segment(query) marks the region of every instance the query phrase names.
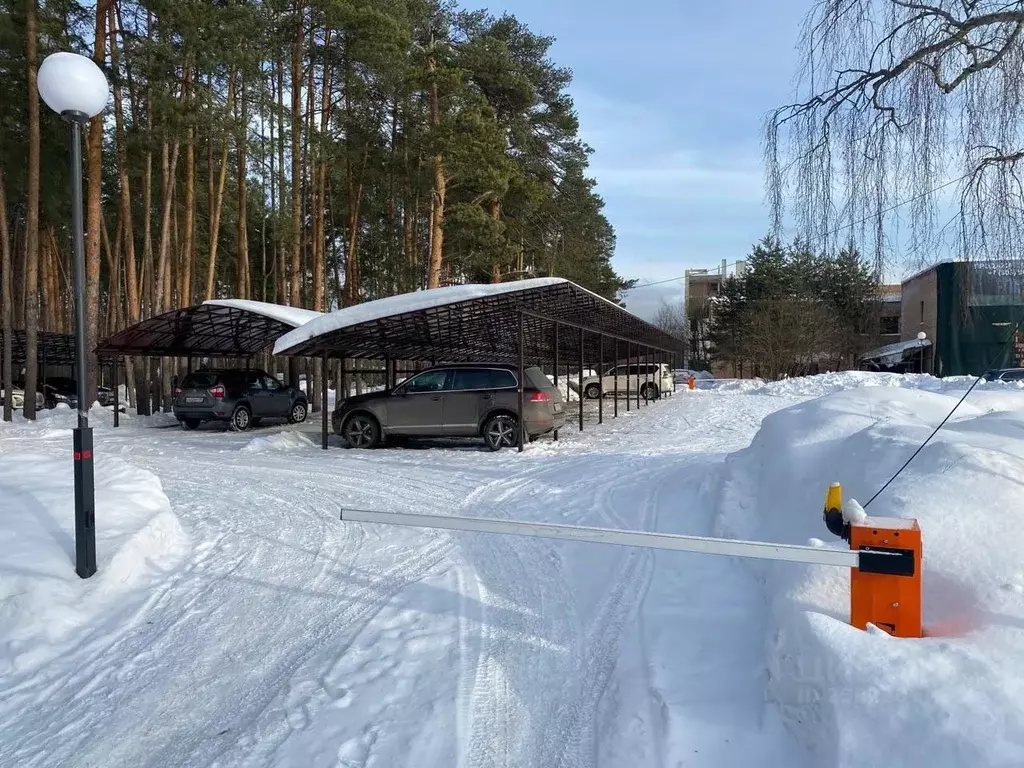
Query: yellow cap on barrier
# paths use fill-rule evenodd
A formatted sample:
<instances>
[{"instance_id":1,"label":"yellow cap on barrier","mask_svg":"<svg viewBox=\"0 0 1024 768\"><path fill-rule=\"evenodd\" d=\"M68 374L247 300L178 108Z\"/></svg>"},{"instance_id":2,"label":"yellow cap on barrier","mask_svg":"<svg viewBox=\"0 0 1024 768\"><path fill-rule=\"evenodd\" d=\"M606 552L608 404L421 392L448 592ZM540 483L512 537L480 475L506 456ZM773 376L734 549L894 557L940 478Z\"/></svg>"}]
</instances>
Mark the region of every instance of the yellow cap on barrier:
<instances>
[{"instance_id":1,"label":"yellow cap on barrier","mask_svg":"<svg viewBox=\"0 0 1024 768\"><path fill-rule=\"evenodd\" d=\"M840 483L832 483L829 487L826 495L825 510L842 510L842 488Z\"/></svg>"}]
</instances>

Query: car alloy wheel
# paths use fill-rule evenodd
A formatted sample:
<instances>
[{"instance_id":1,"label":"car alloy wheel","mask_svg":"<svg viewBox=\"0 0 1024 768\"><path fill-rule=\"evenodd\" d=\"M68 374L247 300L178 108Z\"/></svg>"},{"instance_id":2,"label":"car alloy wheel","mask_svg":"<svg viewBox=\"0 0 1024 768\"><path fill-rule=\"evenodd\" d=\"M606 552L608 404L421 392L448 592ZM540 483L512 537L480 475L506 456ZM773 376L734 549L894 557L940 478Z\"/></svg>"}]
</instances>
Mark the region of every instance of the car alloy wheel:
<instances>
[{"instance_id":1,"label":"car alloy wheel","mask_svg":"<svg viewBox=\"0 0 1024 768\"><path fill-rule=\"evenodd\" d=\"M585 389L585 397L588 399L599 399L601 391L599 386L596 384L589 384Z\"/></svg>"},{"instance_id":2,"label":"car alloy wheel","mask_svg":"<svg viewBox=\"0 0 1024 768\"><path fill-rule=\"evenodd\" d=\"M358 414L349 418L344 429L344 435L350 446L357 449L366 449L371 448L377 443L377 427L370 417Z\"/></svg>"},{"instance_id":3,"label":"car alloy wheel","mask_svg":"<svg viewBox=\"0 0 1024 768\"><path fill-rule=\"evenodd\" d=\"M489 420L484 431L485 442L492 451L497 451L504 447L517 446L518 440L516 433L517 423L513 417L506 415L498 415Z\"/></svg>"},{"instance_id":4,"label":"car alloy wheel","mask_svg":"<svg viewBox=\"0 0 1024 768\"><path fill-rule=\"evenodd\" d=\"M251 421L251 415L248 408L244 406L239 406L234 412L231 418L231 428L236 431L244 431L249 428Z\"/></svg>"},{"instance_id":5,"label":"car alloy wheel","mask_svg":"<svg viewBox=\"0 0 1024 768\"><path fill-rule=\"evenodd\" d=\"M303 403L299 402L293 406L288 420L292 423L300 423L304 422L307 416L307 406Z\"/></svg>"},{"instance_id":6,"label":"car alloy wheel","mask_svg":"<svg viewBox=\"0 0 1024 768\"><path fill-rule=\"evenodd\" d=\"M654 400L658 398L658 388L654 385L646 385L642 391L642 395L644 399L649 401Z\"/></svg>"}]
</instances>

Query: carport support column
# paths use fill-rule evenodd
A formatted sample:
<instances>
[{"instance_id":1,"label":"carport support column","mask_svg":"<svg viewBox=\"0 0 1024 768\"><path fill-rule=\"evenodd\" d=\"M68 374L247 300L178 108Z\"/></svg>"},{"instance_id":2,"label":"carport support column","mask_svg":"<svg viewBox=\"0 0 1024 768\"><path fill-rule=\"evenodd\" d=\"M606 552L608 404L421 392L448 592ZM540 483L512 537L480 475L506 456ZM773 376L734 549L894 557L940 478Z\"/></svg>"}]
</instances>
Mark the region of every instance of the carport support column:
<instances>
[{"instance_id":1,"label":"carport support column","mask_svg":"<svg viewBox=\"0 0 1024 768\"><path fill-rule=\"evenodd\" d=\"M553 349L554 367L554 373L553 377L556 390L560 389L559 388L559 323L555 322L554 325L554 345ZM559 433L557 429L554 432L554 441L558 441L559 437Z\"/></svg>"},{"instance_id":2,"label":"carport support column","mask_svg":"<svg viewBox=\"0 0 1024 768\"><path fill-rule=\"evenodd\" d=\"M630 373L631 359L631 343L627 341L626 344L626 389L625 393L626 397L626 410L628 413L631 409Z\"/></svg>"},{"instance_id":3,"label":"carport support column","mask_svg":"<svg viewBox=\"0 0 1024 768\"><path fill-rule=\"evenodd\" d=\"M603 424L603 403L604 399L603 384L603 373L605 369L604 356L604 336L602 333L599 337L599 360L597 373L598 377L599 400L598 404L599 418L599 424Z\"/></svg>"},{"instance_id":4,"label":"carport support column","mask_svg":"<svg viewBox=\"0 0 1024 768\"><path fill-rule=\"evenodd\" d=\"M579 430L583 432L584 426L584 390L583 386L584 372L584 331L581 326L579 338L579 377L578 381L579 423Z\"/></svg>"},{"instance_id":5,"label":"carport support column","mask_svg":"<svg viewBox=\"0 0 1024 768\"><path fill-rule=\"evenodd\" d=\"M328 450L328 400L328 356L326 351L323 352L323 360L321 382L321 399L322 421L322 450Z\"/></svg>"},{"instance_id":6,"label":"carport support column","mask_svg":"<svg viewBox=\"0 0 1024 768\"><path fill-rule=\"evenodd\" d=\"M640 390L644 388L640 386L640 344L641 343L637 342L637 411L641 410L640 409Z\"/></svg>"},{"instance_id":7,"label":"carport support column","mask_svg":"<svg viewBox=\"0 0 1024 768\"><path fill-rule=\"evenodd\" d=\"M518 417L517 421L518 431L517 449L520 453L524 450L525 434L524 393L525 362L524 357L524 315L520 311L518 319L518 361L517 394Z\"/></svg>"},{"instance_id":8,"label":"carport support column","mask_svg":"<svg viewBox=\"0 0 1024 768\"><path fill-rule=\"evenodd\" d=\"M616 419L618 415L618 402L619 396L618 381L619 359L618 348L619 340L616 338L614 347L613 362L614 367L613 370L614 383L613 388L613 415Z\"/></svg>"},{"instance_id":9,"label":"carport support column","mask_svg":"<svg viewBox=\"0 0 1024 768\"><path fill-rule=\"evenodd\" d=\"M119 392L119 371L120 357L116 355L113 359L113 365L112 380L114 400L114 406L113 427L119 427L119 407L120 403Z\"/></svg>"}]
</instances>

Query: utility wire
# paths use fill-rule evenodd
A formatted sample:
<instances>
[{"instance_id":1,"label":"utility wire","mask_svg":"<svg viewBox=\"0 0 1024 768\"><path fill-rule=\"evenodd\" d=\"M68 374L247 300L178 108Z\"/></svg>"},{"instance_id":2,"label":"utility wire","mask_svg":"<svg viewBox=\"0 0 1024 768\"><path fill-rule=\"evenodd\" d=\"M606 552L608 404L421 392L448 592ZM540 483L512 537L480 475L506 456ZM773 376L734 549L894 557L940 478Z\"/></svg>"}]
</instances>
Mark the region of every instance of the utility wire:
<instances>
[{"instance_id":1,"label":"utility wire","mask_svg":"<svg viewBox=\"0 0 1024 768\"><path fill-rule=\"evenodd\" d=\"M865 509L890 486L922 451L949 420L964 401L984 377L984 373L978 376L968 389L939 424L935 428L927 438L911 455L907 460L871 498L863 505ZM1017 332L1024 321L1023 314L1016 324L1008 339L1004 343L1004 345L1011 344ZM991 369L1002 351L1002 344L990 359L986 370Z\"/></svg>"},{"instance_id":2,"label":"utility wire","mask_svg":"<svg viewBox=\"0 0 1024 768\"><path fill-rule=\"evenodd\" d=\"M880 211L862 218L856 221L843 224L824 234L824 238L830 237L848 228L852 228L870 221L875 218L888 214L904 206L922 199L968 178L971 174L965 174L957 178L948 181L938 186L907 199L898 202ZM620 292L624 293L677 281L684 280L687 275L685 275L639 285ZM727 265L727 268L736 266L738 261Z\"/></svg>"}]
</instances>

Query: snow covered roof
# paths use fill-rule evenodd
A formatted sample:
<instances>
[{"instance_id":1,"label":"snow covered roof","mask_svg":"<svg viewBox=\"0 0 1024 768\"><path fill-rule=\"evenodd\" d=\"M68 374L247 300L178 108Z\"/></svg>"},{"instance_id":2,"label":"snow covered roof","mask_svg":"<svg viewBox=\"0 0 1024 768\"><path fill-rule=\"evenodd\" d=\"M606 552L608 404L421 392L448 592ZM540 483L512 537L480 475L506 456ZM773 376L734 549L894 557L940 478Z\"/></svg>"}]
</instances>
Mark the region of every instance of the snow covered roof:
<instances>
[{"instance_id":1,"label":"snow covered roof","mask_svg":"<svg viewBox=\"0 0 1024 768\"><path fill-rule=\"evenodd\" d=\"M274 353L302 357L327 353L333 357L378 358L388 354L398 359L439 360L511 360L518 357L516 341L520 311L524 312L524 331L532 360L553 359L554 321L565 325L558 347L565 361L579 357L579 327L589 332L584 340L585 354L599 354L599 335L606 336L609 359L612 352L612 339L662 350L678 350L680 342L616 304L565 279L550 277L491 284L456 285L393 296L346 308L316 318L277 339Z\"/></svg>"},{"instance_id":2,"label":"snow covered roof","mask_svg":"<svg viewBox=\"0 0 1024 768\"><path fill-rule=\"evenodd\" d=\"M899 342L887 345L868 352L861 356L861 360L878 360L884 364L890 365L901 362L908 351L925 347L931 346L932 342L927 339L914 339L907 341Z\"/></svg>"},{"instance_id":3,"label":"snow covered roof","mask_svg":"<svg viewBox=\"0 0 1024 768\"><path fill-rule=\"evenodd\" d=\"M217 299L187 308L177 309L142 321L113 335L98 345L96 352L109 355L164 356L204 356L251 357L284 334L305 323L323 315L319 312L256 301L232 299Z\"/></svg>"},{"instance_id":4,"label":"snow covered roof","mask_svg":"<svg viewBox=\"0 0 1024 768\"><path fill-rule=\"evenodd\" d=\"M322 317L323 313L312 310L252 300L236 299L213 299L204 301L204 305L230 307L261 315L285 323L294 327L300 326L318 317Z\"/></svg>"}]
</instances>

